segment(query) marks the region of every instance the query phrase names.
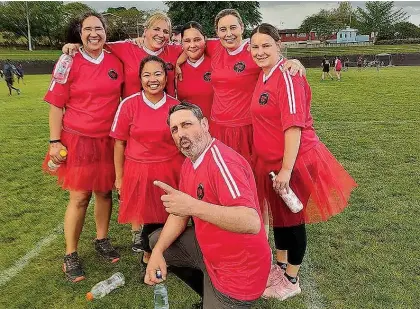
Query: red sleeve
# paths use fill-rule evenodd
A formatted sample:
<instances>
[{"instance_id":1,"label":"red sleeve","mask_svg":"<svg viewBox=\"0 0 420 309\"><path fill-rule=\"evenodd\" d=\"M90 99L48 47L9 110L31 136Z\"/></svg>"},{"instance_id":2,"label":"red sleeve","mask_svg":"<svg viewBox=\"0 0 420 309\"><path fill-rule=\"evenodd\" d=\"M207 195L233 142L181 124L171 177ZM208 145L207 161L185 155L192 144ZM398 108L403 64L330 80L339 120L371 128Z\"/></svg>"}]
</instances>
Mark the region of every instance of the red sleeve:
<instances>
[{"instance_id":1,"label":"red sleeve","mask_svg":"<svg viewBox=\"0 0 420 309\"><path fill-rule=\"evenodd\" d=\"M283 129L284 131L293 126L301 127L305 127L306 111L306 101L305 86L306 80L298 74L291 76L289 72L287 71L283 73L280 79L278 92L279 94L279 104L281 112L281 117Z\"/></svg>"},{"instance_id":2,"label":"red sleeve","mask_svg":"<svg viewBox=\"0 0 420 309\"><path fill-rule=\"evenodd\" d=\"M125 141L129 139L130 124L132 120L132 114L130 110L128 102L125 100L120 103L120 104L118 109L115 115L113 123L111 127L111 129L110 136L116 139L123 140Z\"/></svg>"},{"instance_id":3,"label":"red sleeve","mask_svg":"<svg viewBox=\"0 0 420 309\"><path fill-rule=\"evenodd\" d=\"M51 82L48 90L44 98L44 101L55 106L59 108L61 108L65 107L67 102L68 102L70 96L69 91L70 93L70 87L71 71L70 71L68 79L66 83L62 84L55 82L53 78L52 77ZM53 73L55 69L55 65L54 68Z\"/></svg>"},{"instance_id":4,"label":"red sleeve","mask_svg":"<svg viewBox=\"0 0 420 309\"><path fill-rule=\"evenodd\" d=\"M133 43L128 40L124 40L126 41L108 42L104 45L105 49L109 51L116 56L119 60L123 61L124 57L127 53L130 48L132 47Z\"/></svg>"},{"instance_id":5,"label":"red sleeve","mask_svg":"<svg viewBox=\"0 0 420 309\"><path fill-rule=\"evenodd\" d=\"M207 39L206 42L206 54L210 56L212 56L218 48L219 47L221 46L220 40L218 39Z\"/></svg>"},{"instance_id":6,"label":"red sleeve","mask_svg":"<svg viewBox=\"0 0 420 309\"><path fill-rule=\"evenodd\" d=\"M245 168L239 164L232 162L226 163L217 146L212 146L210 149L216 164L210 174L212 178L212 183L214 186L215 193L219 198L220 205L225 206L244 206L257 209L258 205L256 206L254 192L251 187L250 181Z\"/></svg>"}]
</instances>

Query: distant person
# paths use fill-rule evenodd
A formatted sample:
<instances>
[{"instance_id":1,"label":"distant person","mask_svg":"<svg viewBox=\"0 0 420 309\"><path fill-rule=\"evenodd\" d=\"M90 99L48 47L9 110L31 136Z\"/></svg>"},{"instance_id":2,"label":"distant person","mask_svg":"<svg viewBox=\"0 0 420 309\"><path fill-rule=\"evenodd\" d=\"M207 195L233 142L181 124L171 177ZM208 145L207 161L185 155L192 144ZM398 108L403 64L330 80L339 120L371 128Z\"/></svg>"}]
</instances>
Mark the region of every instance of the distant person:
<instances>
[{"instance_id":1,"label":"distant person","mask_svg":"<svg viewBox=\"0 0 420 309\"><path fill-rule=\"evenodd\" d=\"M337 80L339 81L341 80L341 76L342 64L340 59L337 55L334 62L335 73L336 71Z\"/></svg>"},{"instance_id":2,"label":"distant person","mask_svg":"<svg viewBox=\"0 0 420 309\"><path fill-rule=\"evenodd\" d=\"M362 56L359 56L357 59L357 63L358 71L360 71L362 66L363 60Z\"/></svg>"},{"instance_id":3,"label":"distant person","mask_svg":"<svg viewBox=\"0 0 420 309\"><path fill-rule=\"evenodd\" d=\"M25 84L24 81L24 70L22 65L20 62L16 68L16 75L18 80L18 84L20 83L20 79L22 79L23 84Z\"/></svg>"},{"instance_id":4,"label":"distant person","mask_svg":"<svg viewBox=\"0 0 420 309\"><path fill-rule=\"evenodd\" d=\"M14 79L14 74L12 65L10 62L10 60L6 60L5 65L4 63L3 70L4 78L6 82L7 86L9 90L9 96L13 95L12 94L12 89L16 91L19 96L21 94L20 89L13 87Z\"/></svg>"},{"instance_id":5,"label":"distant person","mask_svg":"<svg viewBox=\"0 0 420 309\"><path fill-rule=\"evenodd\" d=\"M350 62L348 57L347 56L344 62L344 71L348 71L349 67L349 64Z\"/></svg>"},{"instance_id":6,"label":"distant person","mask_svg":"<svg viewBox=\"0 0 420 309\"><path fill-rule=\"evenodd\" d=\"M324 58L322 62L322 66L323 70L322 73L322 80L325 80L325 74L327 73L331 79L332 80L334 79L330 73L330 63L326 56L324 54Z\"/></svg>"},{"instance_id":7,"label":"distant person","mask_svg":"<svg viewBox=\"0 0 420 309\"><path fill-rule=\"evenodd\" d=\"M172 32L171 40L172 44L179 45L181 44L181 34L183 27L183 25L177 25L173 27Z\"/></svg>"},{"instance_id":8,"label":"distant person","mask_svg":"<svg viewBox=\"0 0 420 309\"><path fill-rule=\"evenodd\" d=\"M0 78L4 78L4 75L3 70L0 69Z\"/></svg>"}]
</instances>

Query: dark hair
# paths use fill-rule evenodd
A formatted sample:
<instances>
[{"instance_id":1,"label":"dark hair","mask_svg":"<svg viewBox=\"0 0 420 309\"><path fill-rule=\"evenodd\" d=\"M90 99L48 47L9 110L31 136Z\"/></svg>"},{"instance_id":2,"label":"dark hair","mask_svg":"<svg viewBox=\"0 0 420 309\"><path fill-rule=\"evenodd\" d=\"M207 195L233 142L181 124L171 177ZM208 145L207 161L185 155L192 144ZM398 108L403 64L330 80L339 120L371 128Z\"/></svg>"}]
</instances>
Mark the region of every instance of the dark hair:
<instances>
[{"instance_id":1,"label":"dark hair","mask_svg":"<svg viewBox=\"0 0 420 309\"><path fill-rule=\"evenodd\" d=\"M160 58L154 55L148 55L147 57L143 58L143 59L140 64L139 72L139 76L141 79L141 73L144 68L145 64L149 62L154 61L160 63L163 70L165 74L165 76L167 76L167 72L166 63Z\"/></svg>"},{"instance_id":2,"label":"dark hair","mask_svg":"<svg viewBox=\"0 0 420 309\"><path fill-rule=\"evenodd\" d=\"M183 26L184 25L177 25L172 28L172 33L176 35L182 32Z\"/></svg>"},{"instance_id":3,"label":"dark hair","mask_svg":"<svg viewBox=\"0 0 420 309\"><path fill-rule=\"evenodd\" d=\"M266 23L263 23L261 24L252 30L250 37L252 37L254 34L259 33L268 35L273 38L275 42L277 42L281 40L281 38L279 34L278 29L274 26L270 24Z\"/></svg>"},{"instance_id":4,"label":"dark hair","mask_svg":"<svg viewBox=\"0 0 420 309\"><path fill-rule=\"evenodd\" d=\"M185 37L184 36L184 32L189 29L194 29L198 30L205 38L205 35L201 24L195 21L191 21L187 23L182 27L181 34L181 38Z\"/></svg>"},{"instance_id":5,"label":"dark hair","mask_svg":"<svg viewBox=\"0 0 420 309\"><path fill-rule=\"evenodd\" d=\"M97 17L101 22L106 34L107 29L107 25L104 18L102 14L93 11L89 11L75 19L71 20L68 27L67 26L66 35L66 39L67 43L76 43L83 44L82 40L81 39L81 33L83 22L88 18L94 16L92 17Z\"/></svg>"},{"instance_id":6,"label":"dark hair","mask_svg":"<svg viewBox=\"0 0 420 309\"><path fill-rule=\"evenodd\" d=\"M204 116L200 107L194 104L190 103L186 101L182 101L182 102L178 104L171 107L168 114L167 121L168 126L170 123L170 116L175 112L182 110L190 110L194 115L197 119L201 121L204 117Z\"/></svg>"},{"instance_id":7,"label":"dark hair","mask_svg":"<svg viewBox=\"0 0 420 309\"><path fill-rule=\"evenodd\" d=\"M214 27L217 34L218 27L218 23L220 20L222 18L226 16L231 15L237 18L239 23L244 30L244 24L242 19L238 11L234 9L224 9L218 13L215 18Z\"/></svg>"}]
</instances>

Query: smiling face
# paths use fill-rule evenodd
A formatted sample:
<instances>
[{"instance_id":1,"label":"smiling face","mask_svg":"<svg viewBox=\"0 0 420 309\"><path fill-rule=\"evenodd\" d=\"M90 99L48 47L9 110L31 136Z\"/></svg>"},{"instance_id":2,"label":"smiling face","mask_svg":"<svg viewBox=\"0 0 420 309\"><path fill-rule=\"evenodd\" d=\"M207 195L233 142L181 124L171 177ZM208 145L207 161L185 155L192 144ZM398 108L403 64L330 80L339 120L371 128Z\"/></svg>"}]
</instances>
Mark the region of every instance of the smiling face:
<instances>
[{"instance_id":1,"label":"smiling face","mask_svg":"<svg viewBox=\"0 0 420 309\"><path fill-rule=\"evenodd\" d=\"M81 33L81 39L83 43L83 47L86 51L91 52L96 52L102 50L103 46L106 41L106 35L104 27L102 23L98 18L94 16L90 16L85 19L82 24Z\"/></svg>"},{"instance_id":2,"label":"smiling face","mask_svg":"<svg viewBox=\"0 0 420 309\"><path fill-rule=\"evenodd\" d=\"M270 35L259 33L258 32L251 36L251 54L256 64L263 69L264 73L266 73L266 71L270 71L273 66L277 63L280 57L280 42L276 42Z\"/></svg>"},{"instance_id":3,"label":"smiling face","mask_svg":"<svg viewBox=\"0 0 420 309\"><path fill-rule=\"evenodd\" d=\"M153 51L156 51L160 49L167 43L168 43L170 36L170 32L168 23L164 20L158 20L152 24L148 29L146 29L144 34L145 38L145 43L146 47Z\"/></svg>"},{"instance_id":4,"label":"smiling face","mask_svg":"<svg viewBox=\"0 0 420 309\"><path fill-rule=\"evenodd\" d=\"M205 47L205 40L204 36L200 33L200 31L194 28L191 28L186 30L185 29L182 40L182 45L183 49L191 61L195 61L201 58L204 53Z\"/></svg>"},{"instance_id":5,"label":"smiling face","mask_svg":"<svg viewBox=\"0 0 420 309\"><path fill-rule=\"evenodd\" d=\"M228 15L223 17L218 21L217 28L217 35L220 40L222 45L227 49L232 51L236 49L241 45L242 41L242 35L244 30L239 21L238 18L232 15Z\"/></svg>"},{"instance_id":6,"label":"smiling face","mask_svg":"<svg viewBox=\"0 0 420 309\"><path fill-rule=\"evenodd\" d=\"M164 68L163 68L161 63L156 61L148 61L144 66L141 73L141 84L143 89L147 95L154 96L159 94L163 94L164 88L165 88L167 79Z\"/></svg>"}]
</instances>

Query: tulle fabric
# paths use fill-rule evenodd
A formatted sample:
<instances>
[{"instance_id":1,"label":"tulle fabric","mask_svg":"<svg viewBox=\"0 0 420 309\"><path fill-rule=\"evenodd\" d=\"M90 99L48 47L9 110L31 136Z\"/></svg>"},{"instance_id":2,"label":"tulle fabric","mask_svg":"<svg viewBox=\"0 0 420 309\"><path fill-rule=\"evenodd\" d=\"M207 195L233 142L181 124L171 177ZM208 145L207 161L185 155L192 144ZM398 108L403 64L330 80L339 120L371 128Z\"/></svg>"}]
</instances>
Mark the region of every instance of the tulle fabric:
<instances>
[{"instance_id":1,"label":"tulle fabric","mask_svg":"<svg viewBox=\"0 0 420 309\"><path fill-rule=\"evenodd\" d=\"M257 157L254 162L254 168L260 204L263 212L268 209L271 223L275 227L285 227L298 225L304 223L314 223L327 220L331 217L341 212L346 208L351 192L357 185L355 181L329 151L323 143L319 142L316 146L307 152L298 156L292 174L290 182L290 186L304 206L303 210L295 214L291 212L280 197L275 192L272 187L272 182L268 175L270 171L278 172L281 167L281 162L265 162Z\"/></svg>"},{"instance_id":2,"label":"tulle fabric","mask_svg":"<svg viewBox=\"0 0 420 309\"><path fill-rule=\"evenodd\" d=\"M253 136L253 132L252 125L241 126L235 127L231 127L219 125L214 122L210 122L210 131L213 137L217 139L233 149L242 156L251 164L252 152Z\"/></svg>"},{"instance_id":3,"label":"tulle fabric","mask_svg":"<svg viewBox=\"0 0 420 309\"><path fill-rule=\"evenodd\" d=\"M139 224L158 223L165 223L168 216L161 200L161 196L166 193L161 189L153 185L153 181L158 180L163 182L177 189L179 184L181 166L185 158L181 153L171 160L162 162L152 163L142 163L127 159L125 160L123 182L121 191L119 215L118 220L119 223L135 223Z\"/></svg>"},{"instance_id":4,"label":"tulle fabric","mask_svg":"<svg viewBox=\"0 0 420 309\"><path fill-rule=\"evenodd\" d=\"M51 175L57 176L58 183L63 189L73 191L89 191L106 192L112 190L115 180L115 172L113 159L114 147L114 141L111 137L95 138L70 133L66 131L62 131L61 138L62 143L67 149L68 153L66 161L54 172L49 171L47 164L49 157L48 151L44 160L42 167L45 172Z\"/></svg>"}]
</instances>

